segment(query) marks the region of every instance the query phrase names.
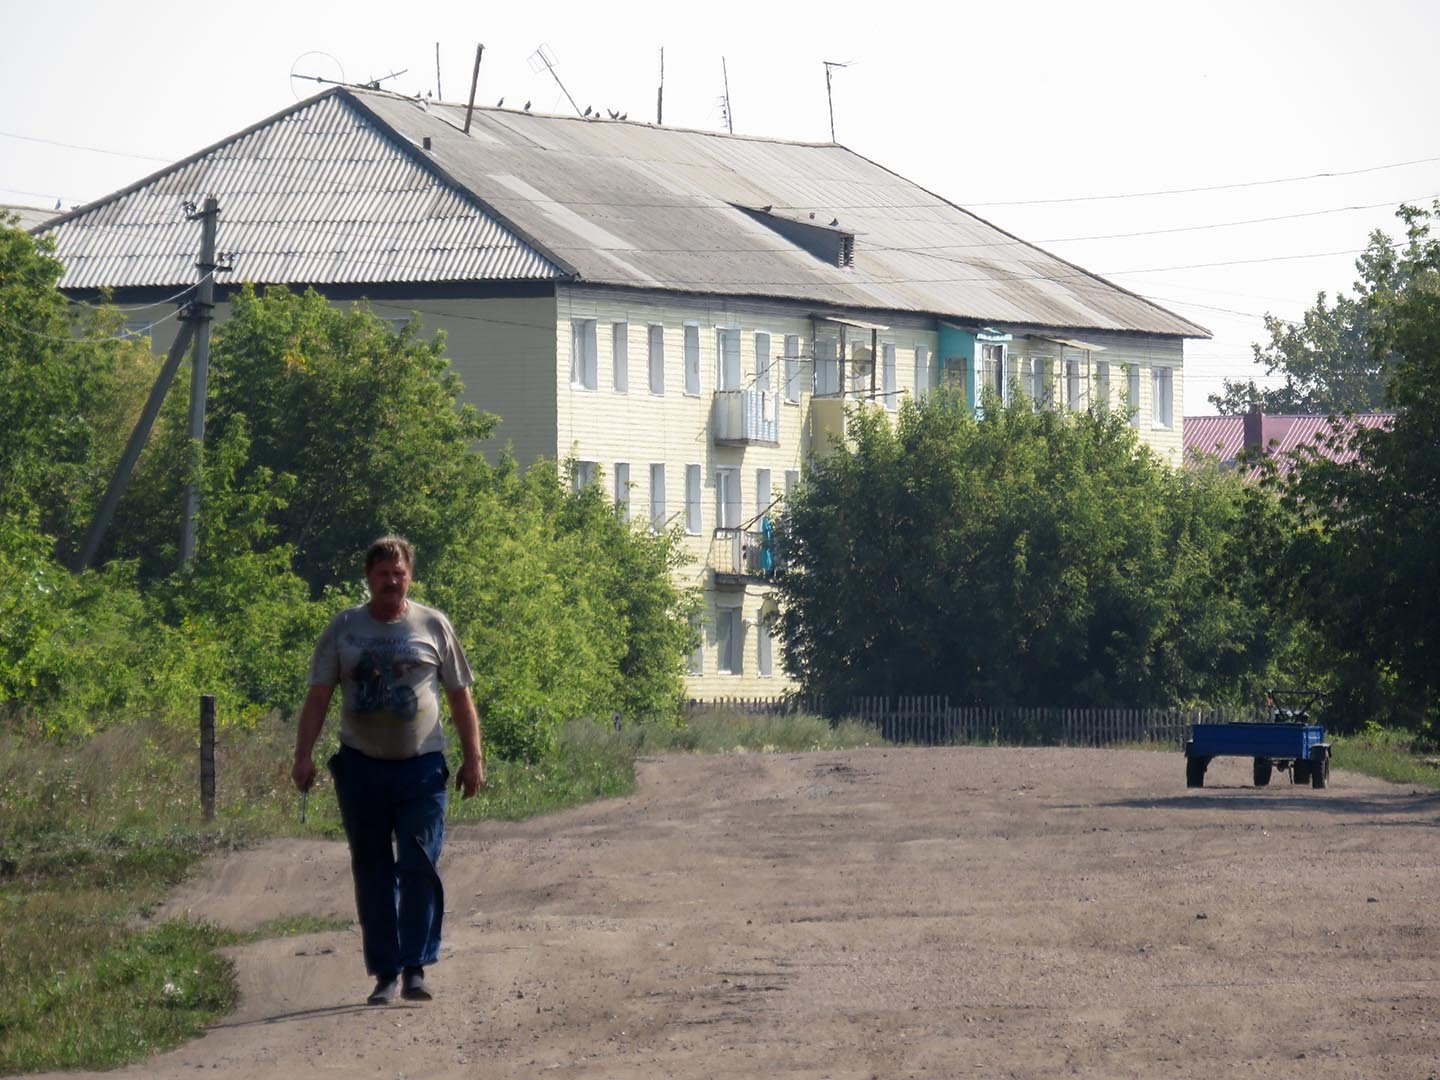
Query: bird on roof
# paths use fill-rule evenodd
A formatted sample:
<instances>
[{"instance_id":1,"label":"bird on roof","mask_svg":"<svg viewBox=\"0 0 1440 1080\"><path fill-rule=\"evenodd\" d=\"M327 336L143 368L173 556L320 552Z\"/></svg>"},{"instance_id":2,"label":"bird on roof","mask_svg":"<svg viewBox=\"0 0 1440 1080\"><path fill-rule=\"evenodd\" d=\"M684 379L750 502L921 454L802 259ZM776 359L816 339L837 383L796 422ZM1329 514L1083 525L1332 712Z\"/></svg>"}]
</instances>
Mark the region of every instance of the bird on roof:
<instances>
[{"instance_id":1,"label":"bird on roof","mask_svg":"<svg viewBox=\"0 0 1440 1080\"><path fill-rule=\"evenodd\" d=\"M773 204L768 204L761 208L762 213L770 213L773 208Z\"/></svg>"},{"instance_id":2,"label":"bird on roof","mask_svg":"<svg viewBox=\"0 0 1440 1080\"><path fill-rule=\"evenodd\" d=\"M531 101L527 100L523 107L526 112L530 111L531 107Z\"/></svg>"},{"instance_id":3,"label":"bird on roof","mask_svg":"<svg viewBox=\"0 0 1440 1080\"><path fill-rule=\"evenodd\" d=\"M606 111L611 119L614 120L618 119L619 115L618 111L607 109Z\"/></svg>"},{"instance_id":4,"label":"bird on roof","mask_svg":"<svg viewBox=\"0 0 1440 1080\"><path fill-rule=\"evenodd\" d=\"M503 95L497 102L497 108L503 107L504 99Z\"/></svg>"},{"instance_id":5,"label":"bird on roof","mask_svg":"<svg viewBox=\"0 0 1440 1080\"><path fill-rule=\"evenodd\" d=\"M620 115L619 119L622 121L628 120L628 111Z\"/></svg>"},{"instance_id":6,"label":"bird on roof","mask_svg":"<svg viewBox=\"0 0 1440 1080\"><path fill-rule=\"evenodd\" d=\"M586 110L584 110L583 116L587 118L591 115L592 111L591 107L587 106Z\"/></svg>"},{"instance_id":7,"label":"bird on roof","mask_svg":"<svg viewBox=\"0 0 1440 1080\"><path fill-rule=\"evenodd\" d=\"M831 227L839 225L838 217L831 219L833 220L829 223Z\"/></svg>"}]
</instances>

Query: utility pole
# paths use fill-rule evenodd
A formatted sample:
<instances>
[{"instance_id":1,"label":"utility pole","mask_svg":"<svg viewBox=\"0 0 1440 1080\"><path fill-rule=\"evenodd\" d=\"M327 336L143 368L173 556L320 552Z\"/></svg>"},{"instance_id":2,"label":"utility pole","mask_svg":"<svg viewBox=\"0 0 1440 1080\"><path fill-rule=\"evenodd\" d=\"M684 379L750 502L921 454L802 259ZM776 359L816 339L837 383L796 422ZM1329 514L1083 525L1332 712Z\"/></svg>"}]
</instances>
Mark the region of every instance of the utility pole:
<instances>
[{"instance_id":1,"label":"utility pole","mask_svg":"<svg viewBox=\"0 0 1440 1080\"><path fill-rule=\"evenodd\" d=\"M469 99L467 107L463 133L468 135L473 117L474 104L478 86L478 76L483 55L484 46L481 42L477 47Z\"/></svg>"},{"instance_id":2,"label":"utility pole","mask_svg":"<svg viewBox=\"0 0 1440 1080\"><path fill-rule=\"evenodd\" d=\"M181 568L188 567L194 560L200 505L200 488L205 428L205 407L208 388L210 334L214 303L214 276L216 269L216 238L219 209L218 200L212 195L206 197L202 211L188 215L191 221L198 217L202 223L201 253L197 266L201 275L194 302L187 317L194 322L195 351L193 357L189 416L190 462L180 548Z\"/></svg>"},{"instance_id":3,"label":"utility pole","mask_svg":"<svg viewBox=\"0 0 1440 1080\"><path fill-rule=\"evenodd\" d=\"M664 78L664 48L660 47L660 55L659 86L657 92L657 119L656 123L658 127L663 124L663 100Z\"/></svg>"},{"instance_id":4,"label":"utility pole","mask_svg":"<svg viewBox=\"0 0 1440 1080\"><path fill-rule=\"evenodd\" d=\"M724 88L724 109L728 132L733 135L733 117L728 86L728 70L726 64L726 59L722 55L722 73Z\"/></svg>"}]
</instances>

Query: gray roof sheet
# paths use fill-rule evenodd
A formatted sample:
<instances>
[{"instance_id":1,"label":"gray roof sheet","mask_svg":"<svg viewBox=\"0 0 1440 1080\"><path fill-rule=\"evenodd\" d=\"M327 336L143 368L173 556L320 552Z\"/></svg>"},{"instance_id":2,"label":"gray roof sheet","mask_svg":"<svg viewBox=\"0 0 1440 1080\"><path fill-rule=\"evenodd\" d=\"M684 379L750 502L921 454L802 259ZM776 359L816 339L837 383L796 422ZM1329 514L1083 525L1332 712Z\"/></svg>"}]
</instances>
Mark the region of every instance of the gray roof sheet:
<instances>
[{"instance_id":1,"label":"gray roof sheet","mask_svg":"<svg viewBox=\"0 0 1440 1080\"><path fill-rule=\"evenodd\" d=\"M588 283L700 293L788 298L827 306L929 314L990 322L1208 337L1205 328L1020 240L846 148L488 108L476 108L469 134L463 132L465 107L346 88L325 92L113 197L62 218L52 229L68 269L63 286L181 285L193 279L195 226L184 221L177 202L214 192L222 203L220 248L233 253L234 279L322 284L339 281L440 281L571 277ZM853 266L832 266L763 224L765 207L776 216L837 226L855 236Z\"/></svg>"}]
</instances>

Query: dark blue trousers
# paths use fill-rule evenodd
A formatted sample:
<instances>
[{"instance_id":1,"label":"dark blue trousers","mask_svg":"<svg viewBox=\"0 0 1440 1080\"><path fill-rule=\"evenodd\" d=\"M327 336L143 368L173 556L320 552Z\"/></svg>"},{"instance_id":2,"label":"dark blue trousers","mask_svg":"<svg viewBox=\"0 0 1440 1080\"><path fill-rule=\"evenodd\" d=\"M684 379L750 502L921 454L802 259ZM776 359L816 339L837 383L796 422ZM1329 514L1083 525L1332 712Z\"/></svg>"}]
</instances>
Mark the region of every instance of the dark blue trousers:
<instances>
[{"instance_id":1,"label":"dark blue trousers","mask_svg":"<svg viewBox=\"0 0 1440 1080\"><path fill-rule=\"evenodd\" d=\"M374 759L344 745L329 761L350 850L357 912L362 931L363 953L367 971L378 978L400 972L404 967L429 965L438 959L445 897L437 866L443 843L449 771L442 752L397 761Z\"/></svg>"}]
</instances>

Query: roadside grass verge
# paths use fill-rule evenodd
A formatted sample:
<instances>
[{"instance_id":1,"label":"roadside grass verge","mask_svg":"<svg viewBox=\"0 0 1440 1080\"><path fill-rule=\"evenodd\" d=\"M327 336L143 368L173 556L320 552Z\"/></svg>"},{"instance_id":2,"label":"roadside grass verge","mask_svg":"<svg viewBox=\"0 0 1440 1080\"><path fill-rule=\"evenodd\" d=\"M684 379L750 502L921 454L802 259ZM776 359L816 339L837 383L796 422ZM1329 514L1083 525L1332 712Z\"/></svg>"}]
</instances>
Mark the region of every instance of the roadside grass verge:
<instances>
[{"instance_id":1,"label":"roadside grass verge","mask_svg":"<svg viewBox=\"0 0 1440 1080\"><path fill-rule=\"evenodd\" d=\"M1440 757L1435 756L1435 748L1408 732L1371 728L1357 734L1332 739L1332 767L1357 772L1388 781L1432 789L1440 789Z\"/></svg>"},{"instance_id":2,"label":"roadside grass verge","mask_svg":"<svg viewBox=\"0 0 1440 1080\"><path fill-rule=\"evenodd\" d=\"M116 726L81 743L57 746L17 722L0 729L0 981L0 1075L49 1070L105 1069L144 1059L193 1037L236 1004L234 970L220 948L263 938L338 929L332 921L302 918L279 921L243 935L197 921L148 922L149 913L201 858L276 836L343 837L324 762L335 749L335 724L315 751L322 775L307 803L305 824L289 776L294 727L277 717L251 730L222 729L217 736L217 820L205 823L199 810L197 734L154 722ZM717 712L683 726L610 727L577 721L562 730L559 753L542 763L487 761L487 788L473 800L451 799L451 821L518 820L630 792L636 757L654 753L832 750L880 742L871 729L806 716L750 717Z\"/></svg>"}]
</instances>

